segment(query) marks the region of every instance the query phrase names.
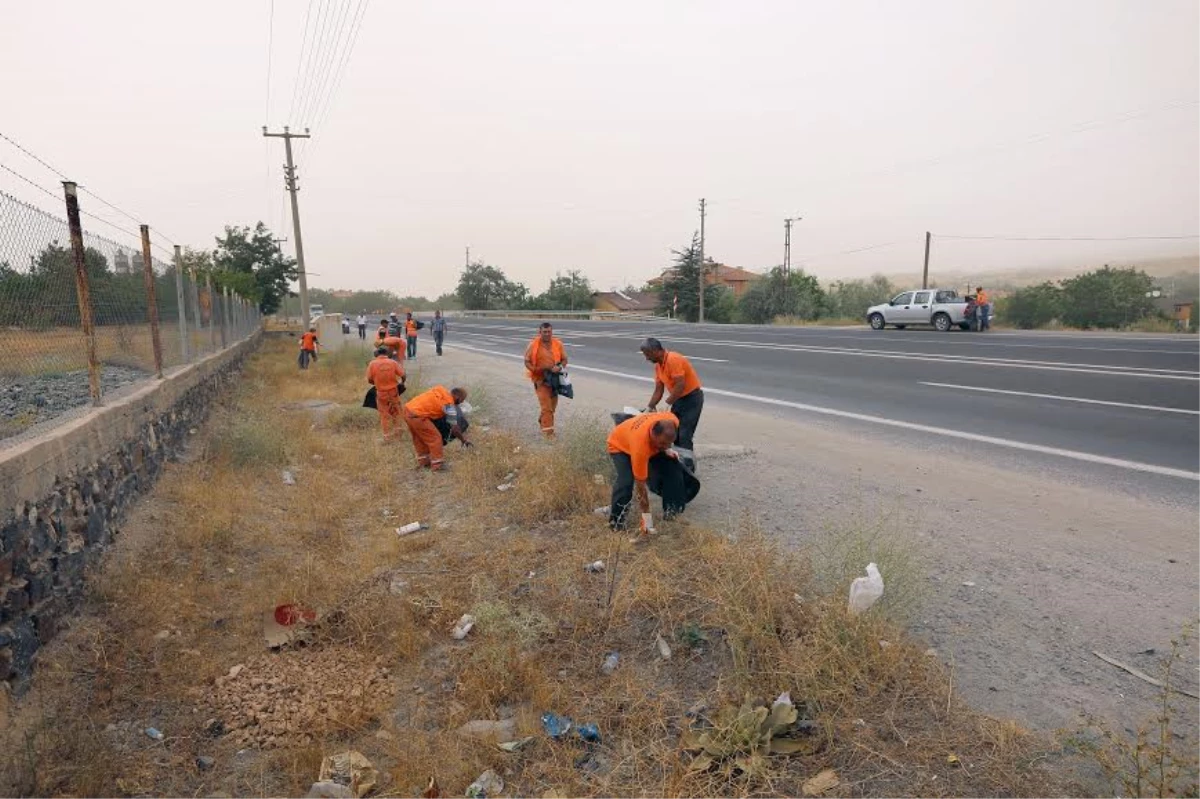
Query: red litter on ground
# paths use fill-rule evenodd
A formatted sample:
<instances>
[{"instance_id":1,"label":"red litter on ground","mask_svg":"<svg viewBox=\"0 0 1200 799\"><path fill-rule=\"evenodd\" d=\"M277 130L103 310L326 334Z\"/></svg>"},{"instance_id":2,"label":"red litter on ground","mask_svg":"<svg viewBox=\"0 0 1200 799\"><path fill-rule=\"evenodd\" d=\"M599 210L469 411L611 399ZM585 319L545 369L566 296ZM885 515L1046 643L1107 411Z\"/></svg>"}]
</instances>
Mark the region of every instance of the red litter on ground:
<instances>
[{"instance_id":1,"label":"red litter on ground","mask_svg":"<svg viewBox=\"0 0 1200 799\"><path fill-rule=\"evenodd\" d=\"M274 611L274 618L277 623L284 626L291 626L299 622L310 623L316 621L316 613L314 610L290 603L278 605Z\"/></svg>"}]
</instances>

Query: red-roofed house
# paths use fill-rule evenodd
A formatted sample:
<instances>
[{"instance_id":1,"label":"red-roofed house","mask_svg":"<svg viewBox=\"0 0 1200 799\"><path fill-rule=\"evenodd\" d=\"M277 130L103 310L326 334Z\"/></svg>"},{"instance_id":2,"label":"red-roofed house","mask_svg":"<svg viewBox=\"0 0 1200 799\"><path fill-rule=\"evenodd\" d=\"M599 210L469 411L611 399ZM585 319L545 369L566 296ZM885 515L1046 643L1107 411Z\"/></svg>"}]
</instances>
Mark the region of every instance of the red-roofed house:
<instances>
[{"instance_id":1,"label":"red-roofed house","mask_svg":"<svg viewBox=\"0 0 1200 799\"><path fill-rule=\"evenodd\" d=\"M739 267L731 266L710 261L706 264L708 272L706 278L708 285L723 285L731 289L735 297L740 298L751 283L761 278L762 275ZM647 282L647 288L654 290L661 290L664 279L672 274L673 270L669 269L664 271L662 275Z\"/></svg>"}]
</instances>

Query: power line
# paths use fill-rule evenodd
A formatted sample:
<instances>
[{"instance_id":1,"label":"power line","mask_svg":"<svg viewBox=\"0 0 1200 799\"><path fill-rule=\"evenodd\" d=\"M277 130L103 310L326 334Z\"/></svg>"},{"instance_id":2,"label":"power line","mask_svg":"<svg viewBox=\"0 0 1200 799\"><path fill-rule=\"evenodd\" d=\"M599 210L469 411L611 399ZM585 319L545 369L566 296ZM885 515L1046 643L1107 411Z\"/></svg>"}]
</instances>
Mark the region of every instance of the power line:
<instances>
[{"instance_id":1,"label":"power line","mask_svg":"<svg viewBox=\"0 0 1200 799\"><path fill-rule=\"evenodd\" d=\"M343 38L350 30L346 22L351 6L349 0L342 0L341 8L336 22L330 27L329 46L325 48L324 54L315 64L313 81L310 86L309 95L301 109L299 119L311 123L315 115L315 111L328 84L331 70L343 45Z\"/></svg>"},{"instance_id":2,"label":"power line","mask_svg":"<svg viewBox=\"0 0 1200 799\"><path fill-rule=\"evenodd\" d=\"M274 0L270 0L268 34L268 52L266 74L266 85L264 115L264 124L269 123L271 86L271 76L273 52L273 32L274 10Z\"/></svg>"},{"instance_id":3,"label":"power line","mask_svg":"<svg viewBox=\"0 0 1200 799\"><path fill-rule=\"evenodd\" d=\"M937 238L957 240L984 240L1036 242L1041 241L1133 241L1146 240L1187 240L1200 239L1200 235L1146 236L1098 237L1029 237L1007 236L973 236L934 234Z\"/></svg>"},{"instance_id":4,"label":"power line","mask_svg":"<svg viewBox=\"0 0 1200 799\"><path fill-rule=\"evenodd\" d=\"M360 0L359 7L356 11L356 17L352 23L353 31L348 46L342 51L342 58L334 74L334 78L331 89L319 111L313 126L313 130L320 130L332 110L335 98L347 71L370 0ZM303 149L300 155L301 160L305 166L311 166L311 157L308 152L307 140L302 145ZM313 142L314 155L315 149L319 144L320 139Z\"/></svg>"},{"instance_id":5,"label":"power line","mask_svg":"<svg viewBox=\"0 0 1200 799\"><path fill-rule=\"evenodd\" d=\"M296 108L296 104L299 94L299 88L302 68L305 58L305 50L308 44L309 23L314 0L309 0L305 16L304 29L302 36L302 43L298 60L296 73L293 84L293 93L291 107L289 114L289 120L294 115Z\"/></svg>"},{"instance_id":6,"label":"power line","mask_svg":"<svg viewBox=\"0 0 1200 799\"><path fill-rule=\"evenodd\" d=\"M321 4L318 11L318 17L315 24L313 37L300 87L300 99L297 109L297 114L290 121L294 121L298 124L302 123L301 113L308 103L312 88L312 84L325 48L326 44L325 38L326 24L331 16L330 11L333 0L318 0Z\"/></svg>"}]
</instances>

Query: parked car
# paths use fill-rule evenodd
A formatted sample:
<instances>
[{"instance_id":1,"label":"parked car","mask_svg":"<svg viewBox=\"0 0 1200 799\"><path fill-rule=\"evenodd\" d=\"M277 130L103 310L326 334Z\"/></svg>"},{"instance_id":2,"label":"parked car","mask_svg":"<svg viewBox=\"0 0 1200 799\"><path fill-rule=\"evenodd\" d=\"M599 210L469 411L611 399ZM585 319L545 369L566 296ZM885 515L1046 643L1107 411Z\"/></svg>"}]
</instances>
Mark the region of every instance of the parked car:
<instances>
[{"instance_id":1,"label":"parked car","mask_svg":"<svg viewBox=\"0 0 1200 799\"><path fill-rule=\"evenodd\" d=\"M945 289L921 289L899 293L887 303L869 307L866 317L871 329L882 330L889 325L901 330L910 325L930 325L940 331L947 331L956 326L963 330L970 330L970 321L966 318L967 300L959 297L956 291Z\"/></svg>"}]
</instances>

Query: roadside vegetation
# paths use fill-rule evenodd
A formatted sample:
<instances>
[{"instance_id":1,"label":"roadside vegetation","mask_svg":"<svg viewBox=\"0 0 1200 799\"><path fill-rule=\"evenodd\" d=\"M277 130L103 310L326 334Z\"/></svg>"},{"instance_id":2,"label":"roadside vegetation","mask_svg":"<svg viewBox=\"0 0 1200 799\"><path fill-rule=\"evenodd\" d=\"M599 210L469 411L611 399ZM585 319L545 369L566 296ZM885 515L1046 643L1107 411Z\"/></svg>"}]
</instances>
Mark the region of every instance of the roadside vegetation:
<instances>
[{"instance_id":1,"label":"roadside vegetation","mask_svg":"<svg viewBox=\"0 0 1200 799\"><path fill-rule=\"evenodd\" d=\"M603 427L581 427L549 448L488 427L487 390L473 390L476 448L450 448L448 474L416 473L407 440L384 446L374 411L361 409L363 355L349 349L323 357L309 372L297 373L291 341L270 341L248 362L241 386L128 521L67 630L42 651L31 691L0 714L0 793L27 795L303 795L317 778L324 757L356 749L374 763L378 795L419 795L434 782L445 796L460 796L487 768L504 777L503 795L550 796L981 795L1042 796L1086 791L1068 778L1061 745L970 709L956 693L952 671L902 631L921 599L921 556L884 531L848 518L844 527L815 533L810 551L787 550L748 523L713 531L678 520L636 550L592 511L608 499ZM317 612L305 643L270 652L263 641L264 617L285 603ZM879 563L887 586L883 601L859 617L846 609L847 588L869 559ZM555 740L546 730L545 713L573 720L573 730ZM450 633L466 614L475 624L461 641ZM429 528L399 537L395 529L412 521Z\"/></svg>"}]
</instances>

